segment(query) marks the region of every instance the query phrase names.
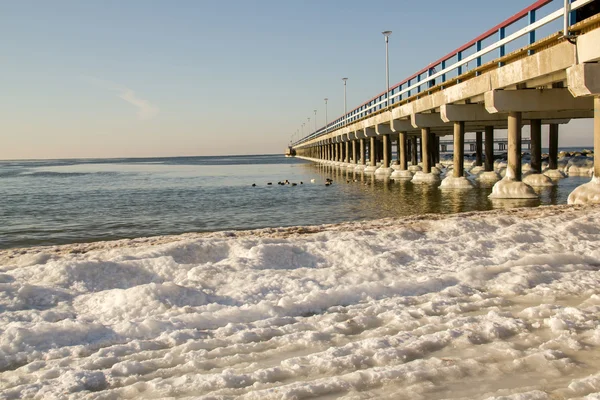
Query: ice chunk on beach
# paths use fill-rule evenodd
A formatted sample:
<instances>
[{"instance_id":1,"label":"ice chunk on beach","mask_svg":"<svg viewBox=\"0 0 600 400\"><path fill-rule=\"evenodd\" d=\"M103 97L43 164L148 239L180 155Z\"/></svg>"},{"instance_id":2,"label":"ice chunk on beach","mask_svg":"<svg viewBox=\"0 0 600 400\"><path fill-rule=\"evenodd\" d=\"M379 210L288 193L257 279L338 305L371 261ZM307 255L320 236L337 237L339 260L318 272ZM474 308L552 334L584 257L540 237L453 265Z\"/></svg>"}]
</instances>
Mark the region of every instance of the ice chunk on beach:
<instances>
[{"instance_id":1,"label":"ice chunk on beach","mask_svg":"<svg viewBox=\"0 0 600 400\"><path fill-rule=\"evenodd\" d=\"M501 399L592 398L599 393L600 329L597 322L600 309L600 206L546 207L443 216L413 217L323 226L267 229L246 232L199 234L110 242L0 251L0 398L236 398L259 399L304 398L423 398Z\"/></svg>"}]
</instances>

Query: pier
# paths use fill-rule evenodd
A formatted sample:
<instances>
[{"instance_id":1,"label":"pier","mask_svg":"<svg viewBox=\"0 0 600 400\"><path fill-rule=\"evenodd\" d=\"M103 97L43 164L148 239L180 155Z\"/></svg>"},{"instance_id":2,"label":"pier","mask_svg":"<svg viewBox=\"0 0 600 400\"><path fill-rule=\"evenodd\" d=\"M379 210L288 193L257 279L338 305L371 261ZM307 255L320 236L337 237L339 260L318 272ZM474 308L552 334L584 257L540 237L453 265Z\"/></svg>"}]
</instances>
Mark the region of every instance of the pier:
<instances>
[{"instance_id":1,"label":"pier","mask_svg":"<svg viewBox=\"0 0 600 400\"><path fill-rule=\"evenodd\" d=\"M322 127L291 144L290 148L297 157L358 172L397 179L410 179L415 183L438 184L445 189L467 189L473 186L473 182L465 177L465 133L475 133L475 139L467 143L476 156L476 165L480 170L476 179L493 183L491 198L537 198L532 186L550 185L561 175L557 168L559 127L576 118L594 118L594 154L600 154L600 19L600 0L556 1L540 0L400 82ZM570 203L600 202L600 182L594 178L591 182L576 189L569 198ZM440 161L440 152L453 150L453 162L443 182L434 168ZM549 125L549 169L542 170L542 125ZM494 150L507 152L507 169L503 179L494 169ZM525 176L522 172L522 153L524 143L531 154L531 172ZM544 38L537 38L543 28L545 32L560 23L563 28ZM526 144L521 137L524 124L530 125L531 137ZM600 156L594 156L594 177L600 177ZM495 130L506 129L509 133L504 142L495 137ZM507 53L507 48L525 40L527 44Z\"/></svg>"}]
</instances>

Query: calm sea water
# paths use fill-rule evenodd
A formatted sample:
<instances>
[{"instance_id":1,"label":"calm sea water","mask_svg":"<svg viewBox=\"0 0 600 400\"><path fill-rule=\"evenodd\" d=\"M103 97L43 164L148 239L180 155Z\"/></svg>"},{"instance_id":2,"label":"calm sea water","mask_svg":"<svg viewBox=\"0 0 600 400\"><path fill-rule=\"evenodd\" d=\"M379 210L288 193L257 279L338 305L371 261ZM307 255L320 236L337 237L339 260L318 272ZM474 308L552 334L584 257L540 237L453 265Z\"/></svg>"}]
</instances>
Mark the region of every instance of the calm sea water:
<instances>
[{"instance_id":1,"label":"calm sea water","mask_svg":"<svg viewBox=\"0 0 600 400\"><path fill-rule=\"evenodd\" d=\"M204 157L19 161L0 161L0 248L47 245L194 232L321 224L428 213L449 213L507 207L565 203L569 192L590 178L567 178L556 187L538 191L542 199L531 202L492 202L487 197L492 190L488 186L467 191L443 191L437 188L405 182L381 181L372 177L315 165L304 161L277 155L252 156ZM276 182L287 180L299 185L278 186ZM335 180L330 188L323 185L326 178Z\"/></svg>"}]
</instances>

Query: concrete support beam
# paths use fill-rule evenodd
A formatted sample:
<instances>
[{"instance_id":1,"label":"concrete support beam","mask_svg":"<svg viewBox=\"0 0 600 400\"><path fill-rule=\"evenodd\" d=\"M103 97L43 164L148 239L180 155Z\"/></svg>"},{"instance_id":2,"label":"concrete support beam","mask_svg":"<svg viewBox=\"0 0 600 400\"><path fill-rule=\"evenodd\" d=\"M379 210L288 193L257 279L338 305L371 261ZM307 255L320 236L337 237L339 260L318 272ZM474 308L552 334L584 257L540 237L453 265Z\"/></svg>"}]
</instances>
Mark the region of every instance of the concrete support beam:
<instances>
[{"instance_id":1,"label":"concrete support beam","mask_svg":"<svg viewBox=\"0 0 600 400\"><path fill-rule=\"evenodd\" d=\"M516 90L495 90L486 92L484 96L486 110L490 113L509 112L528 112L545 111L568 110L588 110L593 107L591 99L573 97L568 89L560 88L554 89L538 89Z\"/></svg>"},{"instance_id":2,"label":"concrete support beam","mask_svg":"<svg viewBox=\"0 0 600 400\"><path fill-rule=\"evenodd\" d=\"M600 95L600 64L595 63L593 64L587 63L585 64L578 64L567 69L567 79L568 89L572 95L576 97Z\"/></svg>"},{"instance_id":3,"label":"concrete support beam","mask_svg":"<svg viewBox=\"0 0 600 400\"><path fill-rule=\"evenodd\" d=\"M542 170L541 165L542 160L541 153L542 146L541 139L541 131L542 127L541 120L531 120L530 124L531 132L531 170L535 173L541 173Z\"/></svg>"},{"instance_id":4,"label":"concrete support beam","mask_svg":"<svg viewBox=\"0 0 600 400\"><path fill-rule=\"evenodd\" d=\"M475 166L482 166L483 164L483 146L482 133L483 132L480 131L476 132L476 161Z\"/></svg>"},{"instance_id":5,"label":"concrete support beam","mask_svg":"<svg viewBox=\"0 0 600 400\"><path fill-rule=\"evenodd\" d=\"M461 104L457 105L453 104L445 104L440 107L440 118L445 122L468 121L486 121L497 120L500 118L496 115L490 114L483 105L477 104Z\"/></svg>"},{"instance_id":6,"label":"concrete support beam","mask_svg":"<svg viewBox=\"0 0 600 400\"><path fill-rule=\"evenodd\" d=\"M431 166L429 161L429 157L427 155L429 146L430 134L430 128L421 128L421 144L423 171L425 173L431 173Z\"/></svg>"},{"instance_id":7,"label":"concrete support beam","mask_svg":"<svg viewBox=\"0 0 600 400\"><path fill-rule=\"evenodd\" d=\"M435 128L449 125L446 122L442 121L441 117L439 113L423 113L419 114L411 114L411 122L412 128Z\"/></svg>"},{"instance_id":8,"label":"concrete support beam","mask_svg":"<svg viewBox=\"0 0 600 400\"><path fill-rule=\"evenodd\" d=\"M382 124L376 124L375 127L376 134L379 136L393 133L392 129L391 128L390 123L384 123Z\"/></svg>"},{"instance_id":9,"label":"concrete support beam","mask_svg":"<svg viewBox=\"0 0 600 400\"><path fill-rule=\"evenodd\" d=\"M374 127L364 127L363 130L363 134L365 138L369 138L371 137L378 136Z\"/></svg>"},{"instance_id":10,"label":"concrete support beam","mask_svg":"<svg viewBox=\"0 0 600 400\"><path fill-rule=\"evenodd\" d=\"M468 131L473 131L476 125L492 125L497 126L505 125L508 116L508 112L498 113L489 113L483 104L448 104L440 106L440 116L443 121L448 122L463 121L467 123ZM562 110L540 111L522 112L522 121L536 119L540 119L549 124L548 120L561 119L586 118L593 118L591 108L588 110Z\"/></svg>"},{"instance_id":11,"label":"concrete support beam","mask_svg":"<svg viewBox=\"0 0 600 400\"><path fill-rule=\"evenodd\" d=\"M352 143L352 161L355 165L356 164L358 163L357 154L357 140L353 140Z\"/></svg>"},{"instance_id":12,"label":"concrete support beam","mask_svg":"<svg viewBox=\"0 0 600 400\"><path fill-rule=\"evenodd\" d=\"M597 62L600 61L600 46L597 45L600 43L600 29L595 29L583 35L577 37L577 59L579 63Z\"/></svg>"},{"instance_id":13,"label":"concrete support beam","mask_svg":"<svg viewBox=\"0 0 600 400\"><path fill-rule=\"evenodd\" d=\"M549 127L549 169L554 170L558 169L558 140L559 124L550 124Z\"/></svg>"},{"instance_id":14,"label":"concrete support beam","mask_svg":"<svg viewBox=\"0 0 600 400\"><path fill-rule=\"evenodd\" d=\"M494 128L493 126L486 126L485 129L485 171L489 172L494 170L494 163L493 148L494 144L493 140Z\"/></svg>"},{"instance_id":15,"label":"concrete support beam","mask_svg":"<svg viewBox=\"0 0 600 400\"><path fill-rule=\"evenodd\" d=\"M404 132L415 129L414 128L412 124L410 119L406 119L393 119L395 120L391 120L390 125L392 131L395 132Z\"/></svg>"},{"instance_id":16,"label":"concrete support beam","mask_svg":"<svg viewBox=\"0 0 600 400\"><path fill-rule=\"evenodd\" d=\"M521 163L521 143L522 129L521 112L510 112L508 118L508 166L507 175L516 181L521 181L522 174Z\"/></svg>"},{"instance_id":17,"label":"concrete support beam","mask_svg":"<svg viewBox=\"0 0 600 400\"><path fill-rule=\"evenodd\" d=\"M464 122L460 121L458 122L454 122L454 141L453 145L454 149L453 158L454 163L453 176L456 178L462 177L464 174L464 144L465 126Z\"/></svg>"}]
</instances>

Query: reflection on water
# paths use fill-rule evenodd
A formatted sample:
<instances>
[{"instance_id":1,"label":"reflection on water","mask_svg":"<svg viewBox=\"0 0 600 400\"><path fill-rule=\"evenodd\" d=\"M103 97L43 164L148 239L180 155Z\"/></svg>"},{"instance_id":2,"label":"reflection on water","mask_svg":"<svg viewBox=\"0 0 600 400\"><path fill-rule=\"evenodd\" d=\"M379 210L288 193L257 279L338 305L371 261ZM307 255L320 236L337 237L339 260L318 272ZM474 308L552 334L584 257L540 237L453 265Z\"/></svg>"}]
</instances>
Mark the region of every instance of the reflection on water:
<instances>
[{"instance_id":1,"label":"reflection on water","mask_svg":"<svg viewBox=\"0 0 600 400\"><path fill-rule=\"evenodd\" d=\"M316 171L323 179L332 178L336 184L341 185L339 189L352 203L351 211L353 215L359 216L365 219L387 217L400 217L409 215L435 213L453 213L490 210L497 208L533 207L541 205L558 204L565 204L568 196L573 189L590 179L577 177L560 180L557 186L534 189L541 199L489 199L493 184L474 182L475 186L470 189L440 189L439 184L414 184L408 180L394 180L369 174L328 166L310 164L305 166Z\"/></svg>"},{"instance_id":2,"label":"reflection on water","mask_svg":"<svg viewBox=\"0 0 600 400\"><path fill-rule=\"evenodd\" d=\"M349 169L318 165L281 156L248 156L244 157L199 157L164 159L84 160L47 160L31 162L0 162L0 248L79 242L194 232L304 225L313 225L434 213L453 213L511 207L536 206L542 204L565 204L571 190L590 179L585 177L562 179L556 187L535 189L541 199L532 201L510 200L490 200L491 186L478 185L469 190L440 190L437 184L414 184L406 180L393 180ZM296 182L298 186L276 184L286 180ZM325 187L325 178L331 178L335 184Z\"/></svg>"}]
</instances>

